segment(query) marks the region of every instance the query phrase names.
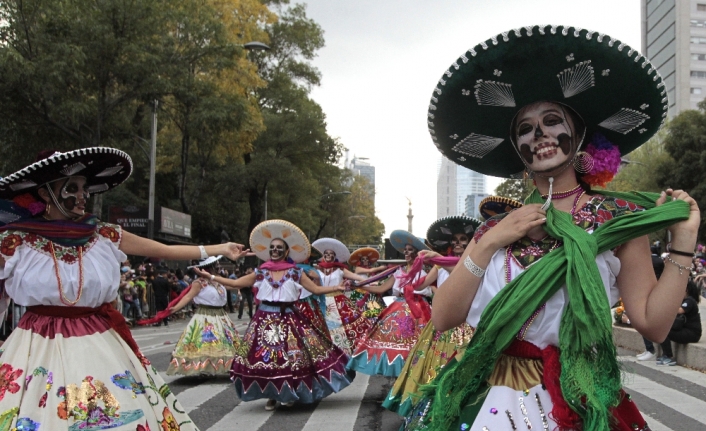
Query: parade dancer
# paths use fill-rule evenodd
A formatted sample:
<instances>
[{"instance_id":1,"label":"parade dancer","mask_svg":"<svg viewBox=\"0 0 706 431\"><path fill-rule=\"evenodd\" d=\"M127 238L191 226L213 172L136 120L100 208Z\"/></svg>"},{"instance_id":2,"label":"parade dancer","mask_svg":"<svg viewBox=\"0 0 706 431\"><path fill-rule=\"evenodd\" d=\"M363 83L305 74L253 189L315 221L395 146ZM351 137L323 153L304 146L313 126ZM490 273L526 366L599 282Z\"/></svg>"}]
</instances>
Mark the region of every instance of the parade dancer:
<instances>
[{"instance_id":1,"label":"parade dancer","mask_svg":"<svg viewBox=\"0 0 706 431\"><path fill-rule=\"evenodd\" d=\"M187 293L181 296L175 305L170 307L169 311L172 315L193 301L197 306L196 311L181 336L172 353L172 359L167 370L167 375L188 375L228 376L237 347L240 340L235 326L224 308L227 303L227 289L222 284L206 278L200 278L191 283ZM222 256L212 256L199 262L195 267L214 274L218 271L218 262Z\"/></svg>"},{"instance_id":2,"label":"parade dancer","mask_svg":"<svg viewBox=\"0 0 706 431\"><path fill-rule=\"evenodd\" d=\"M425 391L433 400L422 399L407 418L406 429L444 430L551 429L568 430L621 431L650 429L632 400L621 388L621 372L612 335L610 307L621 297L630 313L631 325L646 338L659 341L666 338L682 299L701 216L697 204L685 191L668 189L660 194L593 191L590 186L605 186L619 168L622 157L654 136L667 114L668 102L663 82L651 64L634 49L603 34L566 26L527 26L503 33L473 48L447 70L431 102L430 131L439 150L463 166L483 174L510 178L524 169L537 185L521 209L489 219L478 229L458 264L434 299L433 322L438 330L447 330L465 322L477 328L462 358L449 362ZM659 282L649 269L651 260L647 234L668 227L673 241Z\"/></svg>"},{"instance_id":3,"label":"parade dancer","mask_svg":"<svg viewBox=\"0 0 706 431\"><path fill-rule=\"evenodd\" d=\"M307 290L302 290L299 300L294 304L302 313L314 325L330 338L331 338L328 327L325 320L326 300L326 295L316 295ZM303 263L298 263L297 267L301 269L317 286L321 286L320 273L308 262L321 258L320 253L312 247L310 257Z\"/></svg>"},{"instance_id":4,"label":"parade dancer","mask_svg":"<svg viewBox=\"0 0 706 431\"><path fill-rule=\"evenodd\" d=\"M106 192L126 180L132 171L132 161L126 153L113 148L93 147L66 152L42 151L36 162L0 180L0 206L2 217L0 232L0 279L5 279L5 290L16 304L27 307L27 311L4 345L2 372L5 391L0 399L0 422L4 429L83 430L109 429L125 431L153 429L192 430L196 427L149 361L143 356L131 335L124 318L112 305L118 294L120 263L127 259L127 254L178 260L187 260L221 254L237 260L243 253L242 246L234 244L203 246L167 246L123 231L120 226L101 222L94 216L85 212L89 194Z\"/></svg>"},{"instance_id":5,"label":"parade dancer","mask_svg":"<svg viewBox=\"0 0 706 431\"><path fill-rule=\"evenodd\" d=\"M354 251L347 262L354 268L355 273L367 278L373 275L388 269L386 266L373 266L380 259L380 253L375 248L369 247L364 247ZM382 299L381 295L358 288L350 292L350 299L354 301L359 309L363 310L363 314L369 321L371 325L375 323L379 315L385 307L384 301Z\"/></svg>"},{"instance_id":6,"label":"parade dancer","mask_svg":"<svg viewBox=\"0 0 706 431\"><path fill-rule=\"evenodd\" d=\"M333 342L343 350L350 355L359 339L370 329L371 324L364 315L364 309L357 306L356 301L350 298L351 291L337 292L326 295L326 302L325 319ZM313 247L319 251L323 256L317 265L322 286L333 286L341 284L345 280L364 281L367 277L350 272L345 263L350 257L350 253L345 245L337 239L329 238L320 238L312 243Z\"/></svg>"},{"instance_id":7,"label":"parade dancer","mask_svg":"<svg viewBox=\"0 0 706 431\"><path fill-rule=\"evenodd\" d=\"M296 402L313 403L348 386L356 374L345 369L347 355L332 342L328 336L311 324L295 305L303 288L317 295L346 290L343 285L324 287L317 286L294 263L304 261L310 254L310 245L303 232L292 223L282 220L268 220L259 224L251 233L250 244L253 251L259 258L266 261L252 274L233 280L216 276L213 280L228 286L239 288L253 285L258 288L257 296L260 304L240 344L232 365L231 378L234 382L237 394L244 402L266 398L265 410L274 410L278 401L290 407ZM210 274L196 269L197 274L211 278Z\"/></svg>"},{"instance_id":8,"label":"parade dancer","mask_svg":"<svg viewBox=\"0 0 706 431\"><path fill-rule=\"evenodd\" d=\"M371 375L379 374L386 376L397 377L400 373L411 349L417 341L424 326L430 318L430 306L421 296L431 296L433 288L427 287L416 290L427 274L422 270L410 281L402 283L420 250L428 250L422 240L403 230L394 230L390 236L390 242L399 252L404 254L406 263L405 270L399 269L381 285L364 287L370 292L381 294L391 289L395 299L380 315L374 326L358 343L348 364L348 368Z\"/></svg>"},{"instance_id":9,"label":"parade dancer","mask_svg":"<svg viewBox=\"0 0 706 431\"><path fill-rule=\"evenodd\" d=\"M465 348L472 335L473 329L466 323L444 332L436 330L430 321L424 328L417 342L411 350L398 378L383 403L383 407L395 412L402 416L406 416L419 399L421 395L419 387L430 382L450 359ZM433 267L420 287L426 287L436 282L437 288L440 288L464 251L477 227L481 224L480 220L464 216L450 216L435 221L429 228L426 235L427 243L435 250L455 259L447 259L443 267L437 264ZM423 261L442 256L437 251L421 251L418 258Z\"/></svg>"}]
</instances>

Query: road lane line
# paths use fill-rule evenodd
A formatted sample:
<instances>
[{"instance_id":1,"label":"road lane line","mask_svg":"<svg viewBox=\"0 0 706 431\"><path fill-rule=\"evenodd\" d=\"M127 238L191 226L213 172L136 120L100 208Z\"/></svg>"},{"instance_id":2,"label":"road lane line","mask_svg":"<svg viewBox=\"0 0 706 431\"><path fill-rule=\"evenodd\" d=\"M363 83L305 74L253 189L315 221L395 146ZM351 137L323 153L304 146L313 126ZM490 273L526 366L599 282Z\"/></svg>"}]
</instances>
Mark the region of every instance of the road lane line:
<instances>
[{"instance_id":1,"label":"road lane line","mask_svg":"<svg viewBox=\"0 0 706 431\"><path fill-rule=\"evenodd\" d=\"M363 400L370 376L361 373L357 373L356 377L349 387L345 388L340 392L333 394L323 399L312 413L302 431L320 431L325 429L335 422L337 431L348 431L353 430L358 414L362 400Z\"/></svg>"},{"instance_id":2,"label":"road lane line","mask_svg":"<svg viewBox=\"0 0 706 431\"><path fill-rule=\"evenodd\" d=\"M191 388L185 390L179 393L177 397L180 403L185 409L187 413L192 411L216 396L231 386L229 381L219 381L218 382L208 383L203 383Z\"/></svg>"}]
</instances>

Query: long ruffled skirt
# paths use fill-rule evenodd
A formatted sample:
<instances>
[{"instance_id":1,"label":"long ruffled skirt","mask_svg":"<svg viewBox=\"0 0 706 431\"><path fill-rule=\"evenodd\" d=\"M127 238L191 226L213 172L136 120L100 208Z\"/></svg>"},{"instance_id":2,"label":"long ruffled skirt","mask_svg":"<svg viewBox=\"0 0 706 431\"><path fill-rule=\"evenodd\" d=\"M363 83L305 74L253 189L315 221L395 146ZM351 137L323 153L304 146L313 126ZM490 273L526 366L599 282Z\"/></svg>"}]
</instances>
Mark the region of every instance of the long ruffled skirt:
<instances>
[{"instance_id":1,"label":"long ruffled skirt","mask_svg":"<svg viewBox=\"0 0 706 431\"><path fill-rule=\"evenodd\" d=\"M325 295L311 295L307 297L299 300L295 302L295 305L299 310L311 323L314 326L318 329L330 339L331 337L329 330L326 324L324 314L321 308L325 308Z\"/></svg>"},{"instance_id":2,"label":"long ruffled skirt","mask_svg":"<svg viewBox=\"0 0 706 431\"><path fill-rule=\"evenodd\" d=\"M197 429L152 365L143 366L130 348L110 326L107 320L97 315L78 318L70 318L40 316L28 310L3 346L0 369L0 430L49 430L92 431L109 429L118 431L173 430L192 430Z\"/></svg>"},{"instance_id":3,"label":"long ruffled skirt","mask_svg":"<svg viewBox=\"0 0 706 431\"><path fill-rule=\"evenodd\" d=\"M310 323L295 306L275 306L261 303L248 328L234 358L231 374L238 396L244 401L264 398L277 400L283 403L294 402L313 403L350 385L356 373L345 369L348 356L340 349L323 333Z\"/></svg>"},{"instance_id":4,"label":"long ruffled skirt","mask_svg":"<svg viewBox=\"0 0 706 431\"><path fill-rule=\"evenodd\" d=\"M473 328L465 322L460 326L444 332L435 330L434 326L430 321L422 332L417 342L410 352L400 374L383 403L383 407L404 416L408 414L421 397L420 386L427 384L432 381L449 360L464 350L473 335Z\"/></svg>"},{"instance_id":5,"label":"long ruffled skirt","mask_svg":"<svg viewBox=\"0 0 706 431\"><path fill-rule=\"evenodd\" d=\"M232 321L222 307L212 307L200 305L179 339L172 354L172 359L167 371L168 376L177 374L189 376L196 375L221 376L228 376L239 340L237 331Z\"/></svg>"},{"instance_id":6,"label":"long ruffled skirt","mask_svg":"<svg viewBox=\"0 0 706 431\"><path fill-rule=\"evenodd\" d=\"M377 322L365 336L359 342L347 366L350 369L371 375L382 375L392 377L399 376L410 351L414 346L427 322L423 319L418 319L414 317L406 301L402 297L397 299L381 313Z\"/></svg>"},{"instance_id":7,"label":"long ruffled skirt","mask_svg":"<svg viewBox=\"0 0 706 431\"><path fill-rule=\"evenodd\" d=\"M341 293L332 293L326 294L326 308L325 319L333 342L347 354L350 355L358 342L372 327L372 322L366 317L364 313L366 309L358 306L357 301L350 298L351 292Z\"/></svg>"}]
</instances>

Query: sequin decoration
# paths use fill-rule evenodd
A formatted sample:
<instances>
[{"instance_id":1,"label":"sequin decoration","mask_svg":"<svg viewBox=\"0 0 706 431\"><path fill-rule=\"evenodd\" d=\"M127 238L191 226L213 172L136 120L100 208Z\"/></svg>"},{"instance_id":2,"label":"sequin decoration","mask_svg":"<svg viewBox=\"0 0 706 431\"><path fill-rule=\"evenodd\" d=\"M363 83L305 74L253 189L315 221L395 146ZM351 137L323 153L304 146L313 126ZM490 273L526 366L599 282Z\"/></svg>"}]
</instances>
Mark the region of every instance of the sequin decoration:
<instances>
[{"instance_id":1,"label":"sequin decoration","mask_svg":"<svg viewBox=\"0 0 706 431\"><path fill-rule=\"evenodd\" d=\"M523 393L525 396L529 395L530 392L529 389L525 389L524 391L523 389Z\"/></svg>"},{"instance_id":2,"label":"sequin decoration","mask_svg":"<svg viewBox=\"0 0 706 431\"><path fill-rule=\"evenodd\" d=\"M533 430L532 425L528 416L528 412L526 407L524 403L524 399L523 397L519 397L520 409L523 415L523 420L528 430ZM525 389L524 393L525 392L529 393L529 391Z\"/></svg>"},{"instance_id":3,"label":"sequin decoration","mask_svg":"<svg viewBox=\"0 0 706 431\"><path fill-rule=\"evenodd\" d=\"M544 431L545 430L549 430L549 426L547 418L540 399L539 394L535 394L535 398L537 402Z\"/></svg>"},{"instance_id":4,"label":"sequin decoration","mask_svg":"<svg viewBox=\"0 0 706 431\"><path fill-rule=\"evenodd\" d=\"M513 431L517 431L517 428L513 419L513 417L510 411L508 410L505 411L505 412L509 420L511 427Z\"/></svg>"},{"instance_id":5,"label":"sequin decoration","mask_svg":"<svg viewBox=\"0 0 706 431\"><path fill-rule=\"evenodd\" d=\"M495 408L491 408L490 411L490 413L496 415L498 412L499 411Z\"/></svg>"},{"instance_id":6,"label":"sequin decoration","mask_svg":"<svg viewBox=\"0 0 706 431\"><path fill-rule=\"evenodd\" d=\"M462 423L460 427L460 430L462 431L466 431L470 429L470 428L469 424L465 423Z\"/></svg>"}]
</instances>

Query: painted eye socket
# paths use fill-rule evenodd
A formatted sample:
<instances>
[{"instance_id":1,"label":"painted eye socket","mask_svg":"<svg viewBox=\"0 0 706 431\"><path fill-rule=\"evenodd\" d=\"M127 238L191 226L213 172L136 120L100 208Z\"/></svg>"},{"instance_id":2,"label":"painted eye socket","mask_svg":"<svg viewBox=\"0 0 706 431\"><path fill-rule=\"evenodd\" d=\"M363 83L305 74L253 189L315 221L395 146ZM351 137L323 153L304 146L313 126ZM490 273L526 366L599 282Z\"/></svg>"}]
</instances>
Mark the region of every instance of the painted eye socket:
<instances>
[{"instance_id":1,"label":"painted eye socket","mask_svg":"<svg viewBox=\"0 0 706 431\"><path fill-rule=\"evenodd\" d=\"M518 136L523 136L528 134L532 132L533 128L530 124L524 123L518 127Z\"/></svg>"},{"instance_id":2,"label":"painted eye socket","mask_svg":"<svg viewBox=\"0 0 706 431\"><path fill-rule=\"evenodd\" d=\"M554 114L550 114L546 116L545 116L543 120L543 124L546 126L553 126L563 124L564 120L559 116Z\"/></svg>"},{"instance_id":3,"label":"painted eye socket","mask_svg":"<svg viewBox=\"0 0 706 431\"><path fill-rule=\"evenodd\" d=\"M270 245L270 250L274 250L283 251L284 249L284 247L282 246L276 245L278 246L272 245Z\"/></svg>"}]
</instances>

